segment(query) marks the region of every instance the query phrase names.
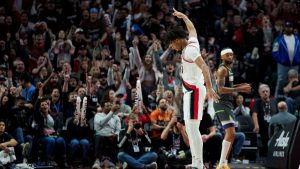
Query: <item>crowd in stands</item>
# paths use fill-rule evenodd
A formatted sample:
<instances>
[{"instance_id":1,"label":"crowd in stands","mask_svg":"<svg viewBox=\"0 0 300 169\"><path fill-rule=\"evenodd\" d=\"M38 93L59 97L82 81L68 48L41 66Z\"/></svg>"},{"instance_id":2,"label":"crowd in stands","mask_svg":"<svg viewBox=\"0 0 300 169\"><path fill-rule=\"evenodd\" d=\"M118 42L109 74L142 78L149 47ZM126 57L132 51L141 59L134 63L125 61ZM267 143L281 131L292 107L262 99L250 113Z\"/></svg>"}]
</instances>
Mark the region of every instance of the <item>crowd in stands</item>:
<instances>
[{"instance_id":1,"label":"crowd in stands","mask_svg":"<svg viewBox=\"0 0 300 169\"><path fill-rule=\"evenodd\" d=\"M242 94L237 93L234 113L237 119L248 116L250 130L238 125L232 152L232 162L239 162L246 131L258 133L262 143L259 156L267 156L268 141L275 131L273 123L279 123L280 117L272 120L280 112L289 113L293 118L300 108L300 84L299 80L300 50L299 28L300 24L300 1L295 0L111 0L10 0L0 2L0 157L6 153L13 157L8 160L0 160L0 166L15 168L16 163L26 162L68 168L80 166L97 169L106 167L133 168L182 168L191 162L188 138L186 134L182 117L182 87L180 73L181 55L167 47L163 38L166 32L172 28L185 25L172 15L172 7L187 14L193 22L197 30L202 55L210 69L213 78L220 61L220 50L226 47L232 48L235 55L233 66L234 79L235 83L250 83L253 89L252 93ZM200 129L204 145L204 160L212 166L216 164L221 152L221 143L224 133L217 119L208 115L206 107ZM268 129L270 121L272 128Z\"/></svg>"}]
</instances>

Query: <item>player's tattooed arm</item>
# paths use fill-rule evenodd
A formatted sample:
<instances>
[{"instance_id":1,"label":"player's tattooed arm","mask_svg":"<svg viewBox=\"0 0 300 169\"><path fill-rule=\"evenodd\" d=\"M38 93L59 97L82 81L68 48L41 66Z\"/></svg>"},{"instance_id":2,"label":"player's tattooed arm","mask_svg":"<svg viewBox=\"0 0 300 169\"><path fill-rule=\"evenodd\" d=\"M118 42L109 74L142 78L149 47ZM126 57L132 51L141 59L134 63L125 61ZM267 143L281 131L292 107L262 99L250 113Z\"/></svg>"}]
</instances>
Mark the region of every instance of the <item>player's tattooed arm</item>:
<instances>
[{"instance_id":1,"label":"player's tattooed arm","mask_svg":"<svg viewBox=\"0 0 300 169\"><path fill-rule=\"evenodd\" d=\"M218 90L219 94L229 94L235 92L235 88L225 87L226 79L227 75L227 71L226 68L222 67L220 67L217 72L217 82Z\"/></svg>"}]
</instances>

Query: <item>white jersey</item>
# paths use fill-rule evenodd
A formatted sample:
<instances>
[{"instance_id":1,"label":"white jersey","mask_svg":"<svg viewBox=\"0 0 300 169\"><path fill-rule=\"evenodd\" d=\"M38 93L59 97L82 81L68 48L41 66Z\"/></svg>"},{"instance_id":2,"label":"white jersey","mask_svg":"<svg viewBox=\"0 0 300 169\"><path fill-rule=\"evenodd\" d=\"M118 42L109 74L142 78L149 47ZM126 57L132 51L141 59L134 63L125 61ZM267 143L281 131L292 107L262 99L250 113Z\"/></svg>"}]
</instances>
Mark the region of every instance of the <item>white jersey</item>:
<instances>
[{"instance_id":1,"label":"white jersey","mask_svg":"<svg viewBox=\"0 0 300 169\"><path fill-rule=\"evenodd\" d=\"M182 53L182 77L183 81L191 85L197 85L195 86L204 85L204 77L202 71L197 65L195 62L196 59L200 56L201 56L200 51L200 47L197 38L193 37L188 39L188 44L184 49Z\"/></svg>"}]
</instances>

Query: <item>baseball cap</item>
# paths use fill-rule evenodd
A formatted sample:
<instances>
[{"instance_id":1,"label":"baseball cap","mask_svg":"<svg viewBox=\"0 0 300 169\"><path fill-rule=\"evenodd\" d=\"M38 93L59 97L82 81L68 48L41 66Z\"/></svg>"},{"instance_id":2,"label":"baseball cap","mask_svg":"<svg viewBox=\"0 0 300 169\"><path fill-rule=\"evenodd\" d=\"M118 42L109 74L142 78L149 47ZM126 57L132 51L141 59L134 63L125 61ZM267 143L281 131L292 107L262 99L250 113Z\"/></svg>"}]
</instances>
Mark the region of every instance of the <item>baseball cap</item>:
<instances>
[{"instance_id":1,"label":"baseball cap","mask_svg":"<svg viewBox=\"0 0 300 169\"><path fill-rule=\"evenodd\" d=\"M112 61L114 61L114 57L110 55L109 56L105 58L105 60Z\"/></svg>"},{"instance_id":2,"label":"baseball cap","mask_svg":"<svg viewBox=\"0 0 300 169\"><path fill-rule=\"evenodd\" d=\"M96 8L92 8L88 11L91 13L98 13L98 9Z\"/></svg>"},{"instance_id":3,"label":"baseball cap","mask_svg":"<svg viewBox=\"0 0 300 169\"><path fill-rule=\"evenodd\" d=\"M0 75L0 81L6 81L6 77L4 75Z\"/></svg>"},{"instance_id":4,"label":"baseball cap","mask_svg":"<svg viewBox=\"0 0 300 169\"><path fill-rule=\"evenodd\" d=\"M82 41L79 45L79 49L86 49L87 45L88 44L84 41Z\"/></svg>"},{"instance_id":5,"label":"baseball cap","mask_svg":"<svg viewBox=\"0 0 300 169\"><path fill-rule=\"evenodd\" d=\"M289 21L286 21L284 25L286 27L293 27L293 23Z\"/></svg>"},{"instance_id":6,"label":"baseball cap","mask_svg":"<svg viewBox=\"0 0 300 169\"><path fill-rule=\"evenodd\" d=\"M100 77L107 77L107 70L103 68L100 68Z\"/></svg>"},{"instance_id":7,"label":"baseball cap","mask_svg":"<svg viewBox=\"0 0 300 169\"><path fill-rule=\"evenodd\" d=\"M0 69L7 69L7 66L4 64L0 64Z\"/></svg>"},{"instance_id":8,"label":"baseball cap","mask_svg":"<svg viewBox=\"0 0 300 169\"><path fill-rule=\"evenodd\" d=\"M84 32L82 28L77 28L75 31L75 33L83 33Z\"/></svg>"},{"instance_id":9,"label":"baseball cap","mask_svg":"<svg viewBox=\"0 0 300 169\"><path fill-rule=\"evenodd\" d=\"M97 36L93 35L95 36L91 36L90 40L91 38L91 41L97 41L98 40L98 36Z\"/></svg>"}]
</instances>

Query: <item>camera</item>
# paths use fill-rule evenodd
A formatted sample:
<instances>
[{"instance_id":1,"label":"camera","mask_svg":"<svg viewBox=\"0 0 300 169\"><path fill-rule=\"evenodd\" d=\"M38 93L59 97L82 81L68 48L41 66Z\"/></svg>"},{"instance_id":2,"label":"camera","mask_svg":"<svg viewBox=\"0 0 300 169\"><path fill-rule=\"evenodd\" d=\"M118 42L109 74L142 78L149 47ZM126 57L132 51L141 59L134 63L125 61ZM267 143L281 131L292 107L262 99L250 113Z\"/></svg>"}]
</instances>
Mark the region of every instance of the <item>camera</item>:
<instances>
[{"instance_id":1,"label":"camera","mask_svg":"<svg viewBox=\"0 0 300 169\"><path fill-rule=\"evenodd\" d=\"M172 159L176 157L176 155L171 152L167 151L165 147L161 147L160 150L163 154L164 155L169 159Z\"/></svg>"},{"instance_id":2,"label":"camera","mask_svg":"<svg viewBox=\"0 0 300 169\"><path fill-rule=\"evenodd\" d=\"M141 124L139 123L135 123L134 126L134 128L138 130L139 129L141 128Z\"/></svg>"},{"instance_id":3,"label":"camera","mask_svg":"<svg viewBox=\"0 0 300 169\"><path fill-rule=\"evenodd\" d=\"M120 105L122 103L120 102L122 101L119 100L115 101L115 103L116 104Z\"/></svg>"},{"instance_id":4,"label":"camera","mask_svg":"<svg viewBox=\"0 0 300 169\"><path fill-rule=\"evenodd\" d=\"M177 123L182 123L180 124L185 125L184 119L180 117L177 117Z\"/></svg>"}]
</instances>

